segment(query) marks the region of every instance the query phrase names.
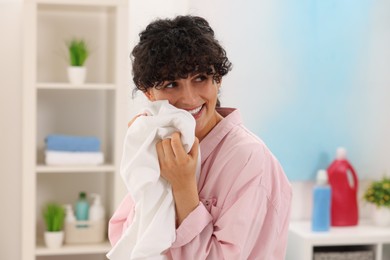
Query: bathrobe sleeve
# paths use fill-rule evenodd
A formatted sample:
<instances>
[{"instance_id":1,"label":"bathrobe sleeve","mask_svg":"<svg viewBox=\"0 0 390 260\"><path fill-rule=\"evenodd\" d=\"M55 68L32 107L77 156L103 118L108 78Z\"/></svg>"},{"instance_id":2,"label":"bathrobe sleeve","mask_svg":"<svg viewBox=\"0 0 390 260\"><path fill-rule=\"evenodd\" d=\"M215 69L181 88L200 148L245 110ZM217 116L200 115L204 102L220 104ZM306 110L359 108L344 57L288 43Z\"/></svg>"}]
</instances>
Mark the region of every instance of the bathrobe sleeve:
<instances>
[{"instance_id":1,"label":"bathrobe sleeve","mask_svg":"<svg viewBox=\"0 0 390 260\"><path fill-rule=\"evenodd\" d=\"M259 150L251 152L242 167L236 163L243 160L230 160L220 169L224 171L222 176L235 175L231 182L216 178L214 186L222 195L226 191L226 198L218 198L223 201L218 206L215 200L211 199L202 200L198 207L183 221L176 231L176 240L172 246L170 252L172 259L229 259L234 260L245 259L283 260L286 249L291 196L291 189L278 162L270 153ZM219 175L215 171L208 174ZM243 150L241 154L248 154Z\"/></svg>"},{"instance_id":2,"label":"bathrobe sleeve","mask_svg":"<svg viewBox=\"0 0 390 260\"><path fill-rule=\"evenodd\" d=\"M113 247L117 243L126 229L133 221L135 204L129 192L123 199L109 221L108 230L108 237L111 244Z\"/></svg>"}]
</instances>

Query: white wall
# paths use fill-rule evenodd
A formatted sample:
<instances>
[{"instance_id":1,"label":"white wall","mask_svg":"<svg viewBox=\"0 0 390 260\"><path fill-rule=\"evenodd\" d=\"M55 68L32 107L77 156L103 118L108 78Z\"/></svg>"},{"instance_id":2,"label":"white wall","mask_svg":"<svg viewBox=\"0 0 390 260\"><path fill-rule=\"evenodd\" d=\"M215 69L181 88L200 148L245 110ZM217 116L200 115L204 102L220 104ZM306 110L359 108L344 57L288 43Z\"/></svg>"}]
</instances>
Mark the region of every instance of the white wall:
<instances>
[{"instance_id":1,"label":"white wall","mask_svg":"<svg viewBox=\"0 0 390 260\"><path fill-rule=\"evenodd\" d=\"M1 37L0 46L0 131L0 181L1 185L0 194L0 206L1 210L0 225L0 259L20 259L20 231L21 219L20 215L21 209L21 120L21 101L22 93L21 62L22 56L21 49L21 33L22 15L21 10L22 4L21 0L8 1L0 0L0 33Z\"/></svg>"}]
</instances>

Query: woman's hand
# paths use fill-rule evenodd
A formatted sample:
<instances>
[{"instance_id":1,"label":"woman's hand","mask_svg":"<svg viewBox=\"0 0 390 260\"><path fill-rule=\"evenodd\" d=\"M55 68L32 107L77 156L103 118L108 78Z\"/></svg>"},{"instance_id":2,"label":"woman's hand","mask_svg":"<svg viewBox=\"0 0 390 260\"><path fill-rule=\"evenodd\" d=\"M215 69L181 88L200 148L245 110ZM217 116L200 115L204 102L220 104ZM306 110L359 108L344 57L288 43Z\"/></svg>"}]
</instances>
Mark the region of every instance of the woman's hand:
<instances>
[{"instance_id":1,"label":"woman's hand","mask_svg":"<svg viewBox=\"0 0 390 260\"><path fill-rule=\"evenodd\" d=\"M161 175L164 178L171 184L173 189L178 190L186 188L188 186L193 185L194 181L196 182L196 167L198 155L198 143L197 139L196 139L192 148L188 154L185 151L180 138L180 133L174 132L171 137L163 140L157 143L156 147L160 165Z\"/></svg>"},{"instance_id":2,"label":"woman's hand","mask_svg":"<svg viewBox=\"0 0 390 260\"><path fill-rule=\"evenodd\" d=\"M196 169L198 157L198 152L199 142L197 137L188 155L185 151L180 138L180 133L176 132L172 136L157 143L156 147L160 166L161 176L171 184L176 206L177 220L179 226L185 218L191 212L198 206L199 202L196 177Z\"/></svg>"}]
</instances>

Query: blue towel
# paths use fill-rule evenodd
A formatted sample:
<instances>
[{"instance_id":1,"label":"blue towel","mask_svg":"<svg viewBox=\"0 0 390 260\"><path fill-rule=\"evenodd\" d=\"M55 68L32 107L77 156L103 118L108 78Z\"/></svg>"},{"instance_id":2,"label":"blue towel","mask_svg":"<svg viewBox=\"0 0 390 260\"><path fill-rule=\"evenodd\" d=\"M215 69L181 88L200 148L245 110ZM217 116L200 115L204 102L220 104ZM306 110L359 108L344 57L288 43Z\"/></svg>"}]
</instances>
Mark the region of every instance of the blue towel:
<instances>
[{"instance_id":1,"label":"blue towel","mask_svg":"<svg viewBox=\"0 0 390 260\"><path fill-rule=\"evenodd\" d=\"M53 151L58 151L79 152L96 152L100 151L100 141L97 137L89 136L81 136L59 135L53 134L47 136L45 140L46 144L46 150Z\"/></svg>"}]
</instances>

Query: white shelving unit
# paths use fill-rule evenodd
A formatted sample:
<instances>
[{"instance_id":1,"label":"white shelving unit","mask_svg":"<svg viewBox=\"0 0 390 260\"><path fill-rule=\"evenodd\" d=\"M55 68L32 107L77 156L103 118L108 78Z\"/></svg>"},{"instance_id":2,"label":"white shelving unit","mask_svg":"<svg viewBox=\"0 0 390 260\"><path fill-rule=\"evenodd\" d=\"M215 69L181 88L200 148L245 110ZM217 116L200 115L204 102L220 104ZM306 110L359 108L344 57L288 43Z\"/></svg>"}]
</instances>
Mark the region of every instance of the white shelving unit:
<instances>
[{"instance_id":1,"label":"white shelving unit","mask_svg":"<svg viewBox=\"0 0 390 260\"><path fill-rule=\"evenodd\" d=\"M59 249L49 249L44 246L43 243L37 245L35 253L38 256L44 256L65 255L72 255L72 256L76 254L80 255L91 254L104 254L108 252L110 250L111 246L108 241L104 243L98 244L75 245L65 245Z\"/></svg>"},{"instance_id":2,"label":"white shelving unit","mask_svg":"<svg viewBox=\"0 0 390 260\"><path fill-rule=\"evenodd\" d=\"M352 250L356 249L361 251L361 248L370 250L374 252L375 260L390 260L390 227L378 227L364 221L357 226L351 227L331 227L330 232L311 232L311 223L308 221L304 221L300 222L294 222L290 223L288 244L286 260L312 260L315 252L321 252L326 251L331 248L333 251L349 249Z\"/></svg>"},{"instance_id":3,"label":"white shelving unit","mask_svg":"<svg viewBox=\"0 0 390 260\"><path fill-rule=\"evenodd\" d=\"M44 227L41 212L43 204L50 201L74 205L80 191L99 193L106 210L107 221L124 195L125 189L119 174L119 166L126 126L126 90L129 80L127 23L128 5L127 0L24 0L23 76L23 141L22 220L22 260L45 259L103 259L110 248L109 242L94 244L67 245L55 250L46 248L42 241ZM49 166L44 164L44 139L49 134L61 134L95 136L99 137L105 158L105 164L96 166ZM66 43L73 38L84 38L91 48L91 54L86 63L87 71L86 83L81 85L72 85L68 83L66 71L68 65Z\"/></svg>"}]
</instances>

